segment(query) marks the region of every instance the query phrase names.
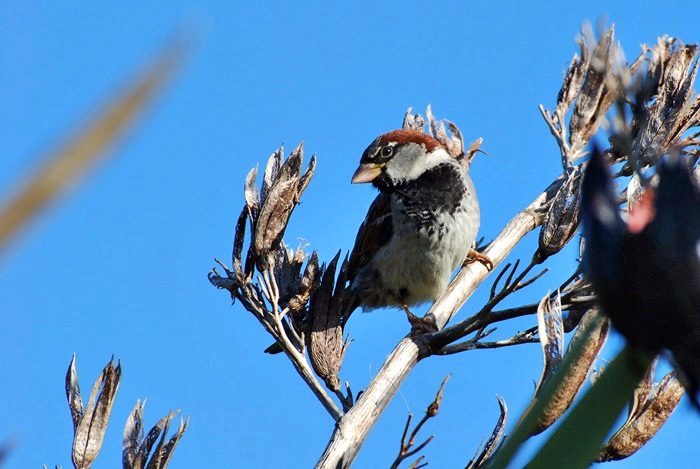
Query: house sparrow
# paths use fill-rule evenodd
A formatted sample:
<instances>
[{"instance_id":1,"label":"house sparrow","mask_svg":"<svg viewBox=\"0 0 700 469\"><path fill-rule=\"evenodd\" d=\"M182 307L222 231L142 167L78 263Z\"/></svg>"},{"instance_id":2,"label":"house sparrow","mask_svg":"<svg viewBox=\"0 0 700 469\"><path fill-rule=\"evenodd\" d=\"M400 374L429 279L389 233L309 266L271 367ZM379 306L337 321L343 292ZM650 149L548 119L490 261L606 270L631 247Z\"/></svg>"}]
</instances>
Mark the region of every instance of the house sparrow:
<instances>
[{"instance_id":1,"label":"house sparrow","mask_svg":"<svg viewBox=\"0 0 700 469\"><path fill-rule=\"evenodd\" d=\"M352 183L370 183L381 192L371 205L365 219L358 232L348 267L348 278L352 296L349 312L360 306L364 311L390 306L399 306L405 311L414 330L429 331L437 329L434 319L416 317L407 307L438 299L447 288L452 272L466 261L468 254L486 264L488 269L489 259L470 249L475 240L480 222L480 209L473 184L466 171L436 139L418 130L401 129L392 131L379 137L364 151L358 168L352 178Z\"/></svg>"}]
</instances>

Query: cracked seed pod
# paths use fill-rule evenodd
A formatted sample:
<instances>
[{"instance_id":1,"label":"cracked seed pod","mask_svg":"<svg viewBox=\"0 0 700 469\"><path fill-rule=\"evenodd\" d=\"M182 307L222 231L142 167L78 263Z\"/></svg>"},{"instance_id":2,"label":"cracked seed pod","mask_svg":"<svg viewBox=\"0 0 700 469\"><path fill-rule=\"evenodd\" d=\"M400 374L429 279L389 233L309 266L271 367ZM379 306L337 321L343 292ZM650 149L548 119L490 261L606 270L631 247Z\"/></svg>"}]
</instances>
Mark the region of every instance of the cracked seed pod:
<instances>
[{"instance_id":1,"label":"cracked seed pod","mask_svg":"<svg viewBox=\"0 0 700 469\"><path fill-rule=\"evenodd\" d=\"M637 111L632 128L636 131L631 157L633 164L640 168L649 165L655 165L663 155L675 148L681 148L696 143L693 139L682 139L687 130L700 124L700 95L695 95L693 86L697 73L698 64L696 58L698 50L697 45L685 45L680 40L665 36L658 40L657 45L650 50L651 56L646 80L637 94Z\"/></svg>"},{"instance_id":2,"label":"cracked seed pod","mask_svg":"<svg viewBox=\"0 0 700 469\"><path fill-rule=\"evenodd\" d=\"M605 115L617 97L619 90L613 88L613 81L608 79L614 62L618 60L620 52L619 47L614 39L614 30L612 26L609 31L599 39L587 63L584 80L576 101L569 125L569 140L571 147L572 162L583 155L583 151L587 143L596 132ZM582 55L584 55L585 43L581 41Z\"/></svg>"},{"instance_id":3,"label":"cracked seed pod","mask_svg":"<svg viewBox=\"0 0 700 469\"><path fill-rule=\"evenodd\" d=\"M555 114L558 113L562 116L565 116L572 103L574 102L581 89L590 54L585 43L581 37L578 41L581 49L581 58L575 54L568 68L562 87L558 93L556 110Z\"/></svg>"},{"instance_id":4,"label":"cracked seed pod","mask_svg":"<svg viewBox=\"0 0 700 469\"><path fill-rule=\"evenodd\" d=\"M498 446L504 434L507 417L507 406L505 401L502 397L497 395L500 411L500 416L488 441L479 455L471 460L466 467L466 469L475 469L481 467L488 467L489 459Z\"/></svg>"},{"instance_id":5,"label":"cracked seed pod","mask_svg":"<svg viewBox=\"0 0 700 469\"><path fill-rule=\"evenodd\" d=\"M254 185L248 183L248 179L254 181L258 170L252 170L246 183L246 203L251 211L251 220L253 224L253 237L250 251L259 270L264 271L270 268L272 258L280 245L289 219L294 208L298 203L301 195L308 185L314 172L315 166L315 156L313 156L305 172L301 175L301 170L303 158L303 142L295 149L287 160L279 166L282 158L282 150L273 154L268 162L262 184L262 189L258 197L260 208L256 215L251 206L255 207L256 191L248 188Z\"/></svg>"},{"instance_id":6,"label":"cracked seed pod","mask_svg":"<svg viewBox=\"0 0 700 469\"><path fill-rule=\"evenodd\" d=\"M428 120L430 133L448 152L454 159L461 160L464 156L464 144L462 135L456 125L449 121L445 120L444 121L435 119L432 113L431 106L428 104L426 111L426 116ZM445 122L449 126L451 135L448 136Z\"/></svg>"},{"instance_id":7,"label":"cracked seed pod","mask_svg":"<svg viewBox=\"0 0 700 469\"><path fill-rule=\"evenodd\" d=\"M311 326L309 353L312 366L317 375L325 382L327 387L334 392L340 390L340 382L338 375L348 343L343 337L343 313L348 294L345 284L347 280L347 256L342 265L334 288L334 280L337 263L340 255L340 250L325 270L320 285L312 295L309 310L309 315Z\"/></svg>"},{"instance_id":8,"label":"cracked seed pod","mask_svg":"<svg viewBox=\"0 0 700 469\"><path fill-rule=\"evenodd\" d=\"M245 238L245 232L247 221L249 217L249 208L247 205L243 207L236 224L232 254L232 265L235 278L235 286L230 290L232 298L235 301L237 289L248 281L253 273L252 270L253 265L252 261L246 261L245 271L243 265L242 254Z\"/></svg>"},{"instance_id":9,"label":"cracked seed pod","mask_svg":"<svg viewBox=\"0 0 700 469\"><path fill-rule=\"evenodd\" d=\"M405 114L402 126L403 129L407 129L416 130L423 132L425 127L425 119L419 114L412 114L412 107L409 107Z\"/></svg>"},{"instance_id":10,"label":"cracked seed pod","mask_svg":"<svg viewBox=\"0 0 700 469\"><path fill-rule=\"evenodd\" d=\"M538 326L538 333L543 353L544 362L543 371L536 392L537 395L542 386L551 376L557 368L562 359L564 351L564 335L561 302L561 298L559 294L554 300L550 299L549 291L546 296L542 298L537 308Z\"/></svg>"},{"instance_id":11,"label":"cracked seed pod","mask_svg":"<svg viewBox=\"0 0 700 469\"><path fill-rule=\"evenodd\" d=\"M567 349L567 353L581 340L585 337L584 332L590 328L594 328L582 346L580 358L573 363L559 385L552 398L547 404L546 408L534 428L533 435L538 434L548 428L560 418L568 409L583 385L606 341L609 330L609 321L605 319L599 319L597 310L593 309L583 317ZM538 386L538 390L542 387Z\"/></svg>"},{"instance_id":12,"label":"cracked seed pod","mask_svg":"<svg viewBox=\"0 0 700 469\"><path fill-rule=\"evenodd\" d=\"M100 374L94 384L86 407L83 406L75 365L75 356L73 356L66 377L66 392L74 428L74 436L72 450L72 460L76 469L90 468L100 451L121 376L121 368L119 362L115 368L112 358Z\"/></svg>"},{"instance_id":13,"label":"cracked seed pod","mask_svg":"<svg viewBox=\"0 0 700 469\"><path fill-rule=\"evenodd\" d=\"M580 220L580 196L582 184L582 171L581 166L576 166L559 189L546 215L539 234L539 246L533 258L534 262L540 263L561 250L575 234L578 228Z\"/></svg>"},{"instance_id":14,"label":"cracked seed pod","mask_svg":"<svg viewBox=\"0 0 700 469\"><path fill-rule=\"evenodd\" d=\"M429 134L439 141L452 157L458 160L463 168L468 171L469 167L474 156L478 152L483 152L480 147L484 140L481 138L474 140L465 151L463 134L455 124L448 120L439 120L434 118L430 105L428 105L426 111L426 115L428 122ZM409 108L405 114L402 128L416 130L424 132L426 121L420 114L412 114L412 108ZM449 127L450 134L446 133Z\"/></svg>"},{"instance_id":15,"label":"cracked seed pod","mask_svg":"<svg viewBox=\"0 0 700 469\"><path fill-rule=\"evenodd\" d=\"M266 199L270 189L271 188L279 173L284 157L284 145L281 145L279 149L272 153L268 159L261 187L261 195L262 201Z\"/></svg>"},{"instance_id":16,"label":"cracked seed pod","mask_svg":"<svg viewBox=\"0 0 700 469\"><path fill-rule=\"evenodd\" d=\"M671 372L664 377L660 383L655 387L645 380L646 385L636 392L632 408L626 422L611 438L601 451L596 462L601 462L624 459L632 455L651 439L667 420L670 415L678 405L684 393L684 388L676 376L676 372ZM653 367L652 365L649 375L653 383Z\"/></svg>"},{"instance_id":17,"label":"cracked seed pod","mask_svg":"<svg viewBox=\"0 0 700 469\"><path fill-rule=\"evenodd\" d=\"M314 251L306 266L303 276L301 276L299 282L296 286L293 296L289 299L288 306L290 310L295 316L307 306L310 296L320 283L320 275L321 275L317 253Z\"/></svg>"},{"instance_id":18,"label":"cracked seed pod","mask_svg":"<svg viewBox=\"0 0 700 469\"><path fill-rule=\"evenodd\" d=\"M300 245L296 250L286 248L283 243L275 252L274 274L279 291L279 307L282 309L286 307L290 299L296 294L301 282L301 270L306 257Z\"/></svg>"},{"instance_id":19,"label":"cracked seed pod","mask_svg":"<svg viewBox=\"0 0 700 469\"><path fill-rule=\"evenodd\" d=\"M171 412L163 418L149 431L148 435L144 439L143 426L143 410L146 402L138 400L125 425L123 439L122 460L124 469L165 469L170 461L175 448L188 427L189 419L183 420L181 416L178 430L166 441L170 421L180 412ZM160 435L159 443L153 448Z\"/></svg>"}]
</instances>

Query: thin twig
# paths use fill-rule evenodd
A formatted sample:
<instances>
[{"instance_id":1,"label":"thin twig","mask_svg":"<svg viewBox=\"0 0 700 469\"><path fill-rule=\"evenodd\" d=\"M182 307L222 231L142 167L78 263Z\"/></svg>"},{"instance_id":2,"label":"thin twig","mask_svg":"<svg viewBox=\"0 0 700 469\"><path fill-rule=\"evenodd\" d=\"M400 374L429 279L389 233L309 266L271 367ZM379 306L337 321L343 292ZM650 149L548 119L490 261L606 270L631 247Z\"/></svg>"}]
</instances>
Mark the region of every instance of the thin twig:
<instances>
[{"instance_id":1,"label":"thin twig","mask_svg":"<svg viewBox=\"0 0 700 469\"><path fill-rule=\"evenodd\" d=\"M313 392L335 421L342 419L343 413L331 398L313 373L303 353L293 341L297 341L298 335L293 335L291 340L287 333L291 327L284 323L278 308L279 290L274 276L263 274L259 279L259 284L246 283L232 291L235 296L253 316L257 319L267 332L273 336L292 363L295 369ZM272 311L267 310L262 298L266 298L272 306ZM216 285L222 282L222 277L214 278L210 276L210 280ZM223 269L228 270L226 266L220 263Z\"/></svg>"},{"instance_id":2,"label":"thin twig","mask_svg":"<svg viewBox=\"0 0 700 469\"><path fill-rule=\"evenodd\" d=\"M449 374L443 380L434 400L427 408L425 414L413 430L408 441L406 439L413 415L409 413L404 429L401 440L399 454L392 464L390 469L397 469L402 461L414 455L419 452L433 440L434 436L433 434L423 442L414 448L415 441L418 433L427 420L437 415L443 394L444 387L449 378ZM413 463L411 467L423 467L421 466L415 466L423 459L422 455L417 461Z\"/></svg>"},{"instance_id":3,"label":"thin twig","mask_svg":"<svg viewBox=\"0 0 700 469\"><path fill-rule=\"evenodd\" d=\"M268 273L265 279L268 283L268 288L273 295L270 299L273 309L272 313L274 336L287 356L288 356L299 373L304 380L331 415L337 421L341 419L343 414L330 397L324 388L313 373L304 355L298 351L287 335L283 325L281 316L278 311L279 291L276 280L273 276Z\"/></svg>"},{"instance_id":4,"label":"thin twig","mask_svg":"<svg viewBox=\"0 0 700 469\"><path fill-rule=\"evenodd\" d=\"M473 339L455 344L448 345L442 348L436 355L448 355L471 350L498 348L509 346L518 345L526 343L539 343L539 339L535 338L537 331L537 327L534 327L519 333L510 338L494 342L481 342Z\"/></svg>"}]
</instances>

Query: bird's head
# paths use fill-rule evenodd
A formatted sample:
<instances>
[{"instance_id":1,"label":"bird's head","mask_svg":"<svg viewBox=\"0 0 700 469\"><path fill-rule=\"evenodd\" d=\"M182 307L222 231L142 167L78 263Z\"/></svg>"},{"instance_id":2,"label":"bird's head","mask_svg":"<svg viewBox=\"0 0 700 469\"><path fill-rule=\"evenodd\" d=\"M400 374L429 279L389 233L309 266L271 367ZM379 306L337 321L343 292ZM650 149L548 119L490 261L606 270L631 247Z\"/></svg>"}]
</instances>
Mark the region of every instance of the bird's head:
<instances>
[{"instance_id":1,"label":"bird's head","mask_svg":"<svg viewBox=\"0 0 700 469\"><path fill-rule=\"evenodd\" d=\"M382 191L389 190L403 183L415 180L428 169L444 161L448 161L452 159L442 145L434 138L418 130L400 129L386 133L375 139L364 152L360 161L360 165L352 177L351 183L371 183Z\"/></svg>"}]
</instances>

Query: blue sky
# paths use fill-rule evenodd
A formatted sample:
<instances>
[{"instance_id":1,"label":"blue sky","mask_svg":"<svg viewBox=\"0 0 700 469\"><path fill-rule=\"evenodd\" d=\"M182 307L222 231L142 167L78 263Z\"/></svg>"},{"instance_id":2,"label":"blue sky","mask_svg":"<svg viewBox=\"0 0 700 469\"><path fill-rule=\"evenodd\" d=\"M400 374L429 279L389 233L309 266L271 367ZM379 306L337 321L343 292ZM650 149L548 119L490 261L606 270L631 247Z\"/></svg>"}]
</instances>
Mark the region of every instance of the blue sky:
<instances>
[{"instance_id":1,"label":"blue sky","mask_svg":"<svg viewBox=\"0 0 700 469\"><path fill-rule=\"evenodd\" d=\"M121 2L118 8L86 2L16 2L0 1L0 149L0 198L52 148L183 26L196 29L201 40L182 71L136 128L116 149L115 158L98 168L87 181L44 213L0 259L0 308L4 319L0 334L0 441L10 438L17 443L6 464L9 468L59 464L69 468L72 427L63 389L63 377L74 352L84 394L112 355L121 360L124 374L103 449L93 468L115 468L120 461L122 427L137 398L149 398L144 412L149 427L172 408L191 416L191 425L176 451L170 467L309 467L317 460L332 432L333 422L283 357L262 355L270 340L252 317L206 280L214 257L230 257L233 227L241 206L244 175L284 142L289 150L303 139L308 155L318 153L318 170L287 230L286 241L293 246L302 238L325 260L350 247L374 193L370 187L348 184L363 149L379 134L397 127L409 105L421 113L430 102L436 115L458 123L468 142L482 136L489 158L479 154L471 169L482 206L482 235L490 240L560 172L559 152L536 106L553 106L564 71L577 47L573 41L583 21L606 17L617 26L616 35L630 59L639 52L639 45L666 33L691 43L698 40L696 24L680 14L684 3L658 2L641 7L638 2L559 2L355 2L346 4L277 2ZM432 467L464 467L499 416L496 393L504 397L512 413L509 428L528 403L542 368L539 345L525 346L431 358L418 365L380 420L357 459L357 467L387 467L395 457L407 412L422 414L446 374L452 373L439 415L426 424L424 436L436 435L424 452ZM408 327L402 312L389 310L353 316L347 328L353 340L340 377L362 390ZM697 458L699 421L685 400L656 438L636 455L615 467L677 467ZM573 268L577 251L570 249L548 262L552 272L504 305L511 306L537 301ZM536 323L533 317L501 325L494 336L507 337ZM479 309L488 296L487 284L463 307L459 319ZM523 242L510 259L530 257L537 243L536 233ZM606 356L611 356L620 340L611 339Z\"/></svg>"}]
</instances>

